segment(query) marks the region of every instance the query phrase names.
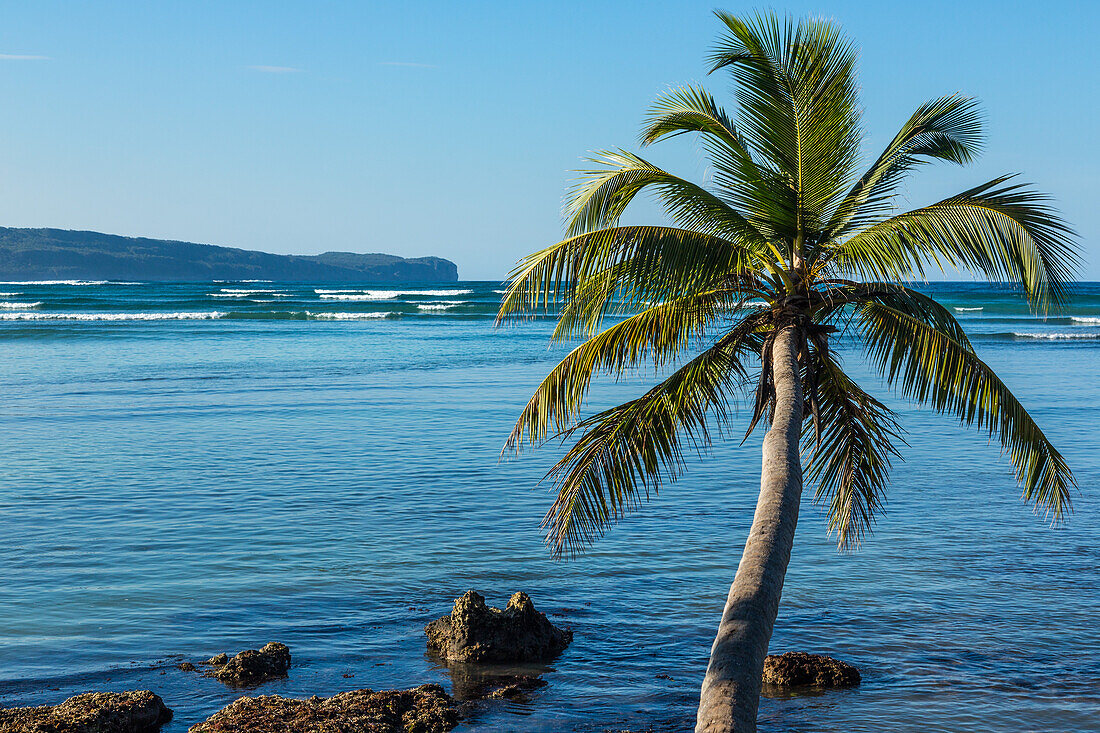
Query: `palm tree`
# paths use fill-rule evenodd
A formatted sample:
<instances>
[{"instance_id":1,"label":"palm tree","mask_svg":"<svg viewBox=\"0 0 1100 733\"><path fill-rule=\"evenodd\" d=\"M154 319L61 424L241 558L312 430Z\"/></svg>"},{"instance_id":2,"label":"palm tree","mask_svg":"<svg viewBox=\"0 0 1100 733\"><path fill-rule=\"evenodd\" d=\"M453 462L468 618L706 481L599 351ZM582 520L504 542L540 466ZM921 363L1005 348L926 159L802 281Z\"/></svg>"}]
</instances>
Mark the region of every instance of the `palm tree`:
<instances>
[{"instance_id":1,"label":"palm tree","mask_svg":"<svg viewBox=\"0 0 1100 733\"><path fill-rule=\"evenodd\" d=\"M792 547L803 484L802 450L809 454L808 474L841 549L856 547L878 513L903 433L890 409L855 383L829 346L832 334L850 331L895 390L1000 439L1028 502L1056 523L1068 512L1074 479L1061 455L997 375L980 359L957 320L935 300L903 284L923 279L927 267L966 270L1020 287L1035 310L1059 306L1078 261L1072 233L1040 194L1003 176L931 205L901 213L894 208L899 186L908 172L929 161L968 164L981 149L980 119L974 100L955 94L920 105L869 169L858 172L862 132L853 47L831 22L762 15L744 19L718 12L725 29L710 58L711 71L729 70L736 85L737 116L731 117L700 87L672 89L657 100L643 126L642 145L687 133L699 134L714 175L707 185L692 184L625 150L599 154L567 198L568 238L521 261L512 274L497 321L554 310L556 340L586 339L549 373L521 414L504 451L559 435L576 441L549 473L558 494L543 523L553 551L575 553L683 470L685 449L707 450L715 430L727 426L740 396L753 403L746 438L762 418L770 425L764 438L761 487L753 523L724 610L702 688L696 731L754 731L763 666ZM582 404L595 373L621 375L646 364L663 371L688 354L693 356L641 397L581 419ZM622 211L644 190L656 195L674 226L619 226ZM633 313L604 329L606 315Z\"/></svg>"}]
</instances>

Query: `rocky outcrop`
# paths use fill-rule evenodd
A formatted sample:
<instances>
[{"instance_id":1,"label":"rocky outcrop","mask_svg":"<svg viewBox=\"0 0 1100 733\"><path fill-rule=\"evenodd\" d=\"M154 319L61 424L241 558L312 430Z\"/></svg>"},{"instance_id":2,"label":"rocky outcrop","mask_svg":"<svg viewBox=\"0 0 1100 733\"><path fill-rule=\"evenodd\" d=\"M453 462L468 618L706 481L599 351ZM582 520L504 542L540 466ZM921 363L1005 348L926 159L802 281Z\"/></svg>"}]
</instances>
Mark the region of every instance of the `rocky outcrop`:
<instances>
[{"instance_id":1,"label":"rocky outcrop","mask_svg":"<svg viewBox=\"0 0 1100 733\"><path fill-rule=\"evenodd\" d=\"M367 689L341 693L329 698L314 697L304 700L290 699L275 695L240 698L201 723L192 726L188 733L222 733L245 731L252 733L445 733L457 725L458 715L453 701L439 685L425 685L411 690L377 692Z\"/></svg>"},{"instance_id":2,"label":"rocky outcrop","mask_svg":"<svg viewBox=\"0 0 1100 733\"><path fill-rule=\"evenodd\" d=\"M232 686L242 687L258 685L269 680L286 676L291 663L291 657L288 647L277 642L267 644L259 650L245 650L230 658L224 653L213 657L206 663L215 667L207 675Z\"/></svg>"},{"instance_id":3,"label":"rocky outcrop","mask_svg":"<svg viewBox=\"0 0 1100 733\"><path fill-rule=\"evenodd\" d=\"M780 655L770 655L766 657L763 675L763 683L784 687L800 687L807 686L829 688L851 687L859 684L861 677L857 668L828 656L811 654L800 652L790 652Z\"/></svg>"},{"instance_id":4,"label":"rocky outcrop","mask_svg":"<svg viewBox=\"0 0 1100 733\"><path fill-rule=\"evenodd\" d=\"M572 641L572 631L558 629L544 615L535 609L530 599L525 593L519 592L512 596L504 610L488 607L483 597L471 590L455 601L451 614L431 622L425 627L428 648L448 661L465 662L520 662L544 660L558 655Z\"/></svg>"},{"instance_id":5,"label":"rocky outcrop","mask_svg":"<svg viewBox=\"0 0 1100 733\"><path fill-rule=\"evenodd\" d=\"M172 714L160 697L149 690L117 693L87 693L75 696L56 706L0 709L0 731L7 733L153 733L172 718Z\"/></svg>"}]
</instances>

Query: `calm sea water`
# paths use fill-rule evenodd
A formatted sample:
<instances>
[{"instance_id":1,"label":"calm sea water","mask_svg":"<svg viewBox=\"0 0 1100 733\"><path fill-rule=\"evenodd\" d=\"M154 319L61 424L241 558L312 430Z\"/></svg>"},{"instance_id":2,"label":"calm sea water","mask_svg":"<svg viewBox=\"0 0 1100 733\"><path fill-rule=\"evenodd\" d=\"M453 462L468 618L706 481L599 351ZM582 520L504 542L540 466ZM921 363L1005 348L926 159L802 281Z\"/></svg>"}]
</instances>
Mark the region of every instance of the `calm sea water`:
<instances>
[{"instance_id":1,"label":"calm sea water","mask_svg":"<svg viewBox=\"0 0 1100 733\"><path fill-rule=\"evenodd\" d=\"M476 588L499 606L517 589L576 634L572 647L542 671L549 684L525 701L484 703L472 709L463 731L689 730L712 636L750 523L759 481L759 439L718 445L680 480L575 562L550 560L537 526L551 499L537 481L558 452L553 447L498 463L500 445L530 392L564 350L547 348L550 321L493 329L499 283L354 287L241 283L164 285L68 282L0 284L0 428L5 436L0 478L0 705L52 704L80 691L152 688L177 712L167 731L180 733L241 694L173 665L278 640L290 645L295 665L289 678L264 685L260 691L295 696L453 681L424 651L423 626L465 589ZM930 412L890 398L910 432L905 464L896 465L887 513L860 553L840 555L825 534L822 512L806 498L772 649L830 653L860 666L865 682L853 690L761 702L762 731L1096 731L1100 729L1100 464L1095 437L1100 409L1100 285L1081 285L1068 310L1055 318L1034 318L1014 295L982 285L929 286L972 332L979 352L1004 378L1067 457L1082 487L1069 525L1053 530L1019 501L1009 465L990 441ZM597 385L595 407L639 392L642 379ZM879 386L854 349L841 345L847 366L869 386Z\"/></svg>"}]
</instances>

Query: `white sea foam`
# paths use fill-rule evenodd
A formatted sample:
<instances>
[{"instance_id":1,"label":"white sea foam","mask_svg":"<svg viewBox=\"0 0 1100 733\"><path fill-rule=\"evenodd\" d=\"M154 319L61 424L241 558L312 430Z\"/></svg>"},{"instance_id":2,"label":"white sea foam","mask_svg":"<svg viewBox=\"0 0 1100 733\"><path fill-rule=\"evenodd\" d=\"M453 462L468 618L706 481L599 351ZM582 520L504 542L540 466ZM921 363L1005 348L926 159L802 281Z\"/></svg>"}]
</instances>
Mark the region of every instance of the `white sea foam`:
<instances>
[{"instance_id":1,"label":"white sea foam","mask_svg":"<svg viewBox=\"0 0 1100 733\"><path fill-rule=\"evenodd\" d=\"M305 314L311 318L325 320L360 320L386 318L392 312L311 312L307 311Z\"/></svg>"},{"instance_id":2,"label":"white sea foam","mask_svg":"<svg viewBox=\"0 0 1100 733\"><path fill-rule=\"evenodd\" d=\"M460 303L434 303L430 304L420 304L417 306L419 310L430 311L445 311L456 307Z\"/></svg>"},{"instance_id":3,"label":"white sea foam","mask_svg":"<svg viewBox=\"0 0 1100 733\"><path fill-rule=\"evenodd\" d=\"M283 291L272 289L262 289L222 288L220 292L229 295L252 295L257 294L290 296L291 294Z\"/></svg>"},{"instance_id":4,"label":"white sea foam","mask_svg":"<svg viewBox=\"0 0 1100 733\"><path fill-rule=\"evenodd\" d=\"M9 297L18 296L22 294L21 292L0 292L0 297Z\"/></svg>"},{"instance_id":5,"label":"white sea foam","mask_svg":"<svg viewBox=\"0 0 1100 733\"><path fill-rule=\"evenodd\" d=\"M396 298L399 294L393 291L378 291L371 293L325 293L320 295L320 299L346 301L365 301L382 300Z\"/></svg>"},{"instance_id":6,"label":"white sea foam","mask_svg":"<svg viewBox=\"0 0 1100 733\"><path fill-rule=\"evenodd\" d=\"M77 286L100 285L108 284L109 281L103 280L89 281L91 280L39 280L35 281L2 281L0 284L11 285L35 286L40 285L64 285ZM140 284L138 283L115 283L118 284Z\"/></svg>"},{"instance_id":7,"label":"white sea foam","mask_svg":"<svg viewBox=\"0 0 1100 733\"><path fill-rule=\"evenodd\" d=\"M1013 337L1025 339L1050 340L1100 340L1100 333L1013 333Z\"/></svg>"},{"instance_id":8,"label":"white sea foam","mask_svg":"<svg viewBox=\"0 0 1100 733\"><path fill-rule=\"evenodd\" d=\"M1071 321L1076 323L1093 324L1100 324L1100 317L1091 317L1075 316L1071 317Z\"/></svg>"},{"instance_id":9,"label":"white sea foam","mask_svg":"<svg viewBox=\"0 0 1100 733\"><path fill-rule=\"evenodd\" d=\"M473 290L467 289L456 289L452 290L314 290L323 299L354 301L387 300L404 296L425 297L438 297L471 294Z\"/></svg>"},{"instance_id":10,"label":"white sea foam","mask_svg":"<svg viewBox=\"0 0 1100 733\"><path fill-rule=\"evenodd\" d=\"M17 321L149 321L176 320L204 320L224 318L227 312L211 311L209 312L167 312L153 313L149 312L127 313L46 313L25 312L0 313L0 320Z\"/></svg>"},{"instance_id":11,"label":"white sea foam","mask_svg":"<svg viewBox=\"0 0 1100 733\"><path fill-rule=\"evenodd\" d=\"M248 298L252 296L258 295L270 298L283 297L293 297L292 293L279 292L271 290L267 290L227 289L223 289L223 291L218 293L208 293L207 297L224 298Z\"/></svg>"},{"instance_id":12,"label":"white sea foam","mask_svg":"<svg viewBox=\"0 0 1100 733\"><path fill-rule=\"evenodd\" d=\"M21 309L32 309L40 307L43 303L42 301L37 301L35 302L0 302L0 309L16 310Z\"/></svg>"},{"instance_id":13,"label":"white sea foam","mask_svg":"<svg viewBox=\"0 0 1100 733\"><path fill-rule=\"evenodd\" d=\"M973 312L982 311L985 309L982 307L956 307L953 309L957 312Z\"/></svg>"}]
</instances>

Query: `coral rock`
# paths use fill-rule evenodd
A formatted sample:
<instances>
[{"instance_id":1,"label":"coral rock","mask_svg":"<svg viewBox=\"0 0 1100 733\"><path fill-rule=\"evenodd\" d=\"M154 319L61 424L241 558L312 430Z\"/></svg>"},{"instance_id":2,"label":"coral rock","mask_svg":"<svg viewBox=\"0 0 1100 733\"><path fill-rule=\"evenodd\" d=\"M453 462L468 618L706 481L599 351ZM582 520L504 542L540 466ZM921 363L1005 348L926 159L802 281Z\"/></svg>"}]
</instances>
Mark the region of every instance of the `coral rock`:
<instances>
[{"instance_id":1,"label":"coral rock","mask_svg":"<svg viewBox=\"0 0 1100 733\"><path fill-rule=\"evenodd\" d=\"M240 698L204 721L191 727L188 733L223 733L245 731L252 733L445 733L457 725L458 715L452 700L439 685L425 685L411 690L374 692L368 689L341 693L329 698L314 697L304 700L290 699L275 695Z\"/></svg>"},{"instance_id":2,"label":"coral rock","mask_svg":"<svg viewBox=\"0 0 1100 733\"><path fill-rule=\"evenodd\" d=\"M512 596L504 610L487 607L483 597L474 591L469 591L454 602L452 613L428 624L425 629L428 647L448 661L471 662L520 662L544 660L558 655L572 641L572 631L558 629L544 615L535 609L530 599L525 593L519 592Z\"/></svg>"},{"instance_id":3,"label":"coral rock","mask_svg":"<svg viewBox=\"0 0 1100 733\"><path fill-rule=\"evenodd\" d=\"M253 686L269 680L286 676L291 663L291 657L288 647L278 642L272 642L257 650L246 650L229 659L226 654L220 654L212 658L208 663L216 667L206 674L232 686Z\"/></svg>"},{"instance_id":4,"label":"coral rock","mask_svg":"<svg viewBox=\"0 0 1100 733\"><path fill-rule=\"evenodd\" d=\"M173 716L160 697L149 690L117 693L86 693L72 697L55 706L0 709L0 731L7 733L152 733Z\"/></svg>"},{"instance_id":5,"label":"coral rock","mask_svg":"<svg viewBox=\"0 0 1100 733\"><path fill-rule=\"evenodd\" d=\"M858 668L827 656L798 652L789 652L781 655L770 655L766 657L763 675L763 683L786 687L809 686L835 688L859 685L861 677Z\"/></svg>"}]
</instances>

